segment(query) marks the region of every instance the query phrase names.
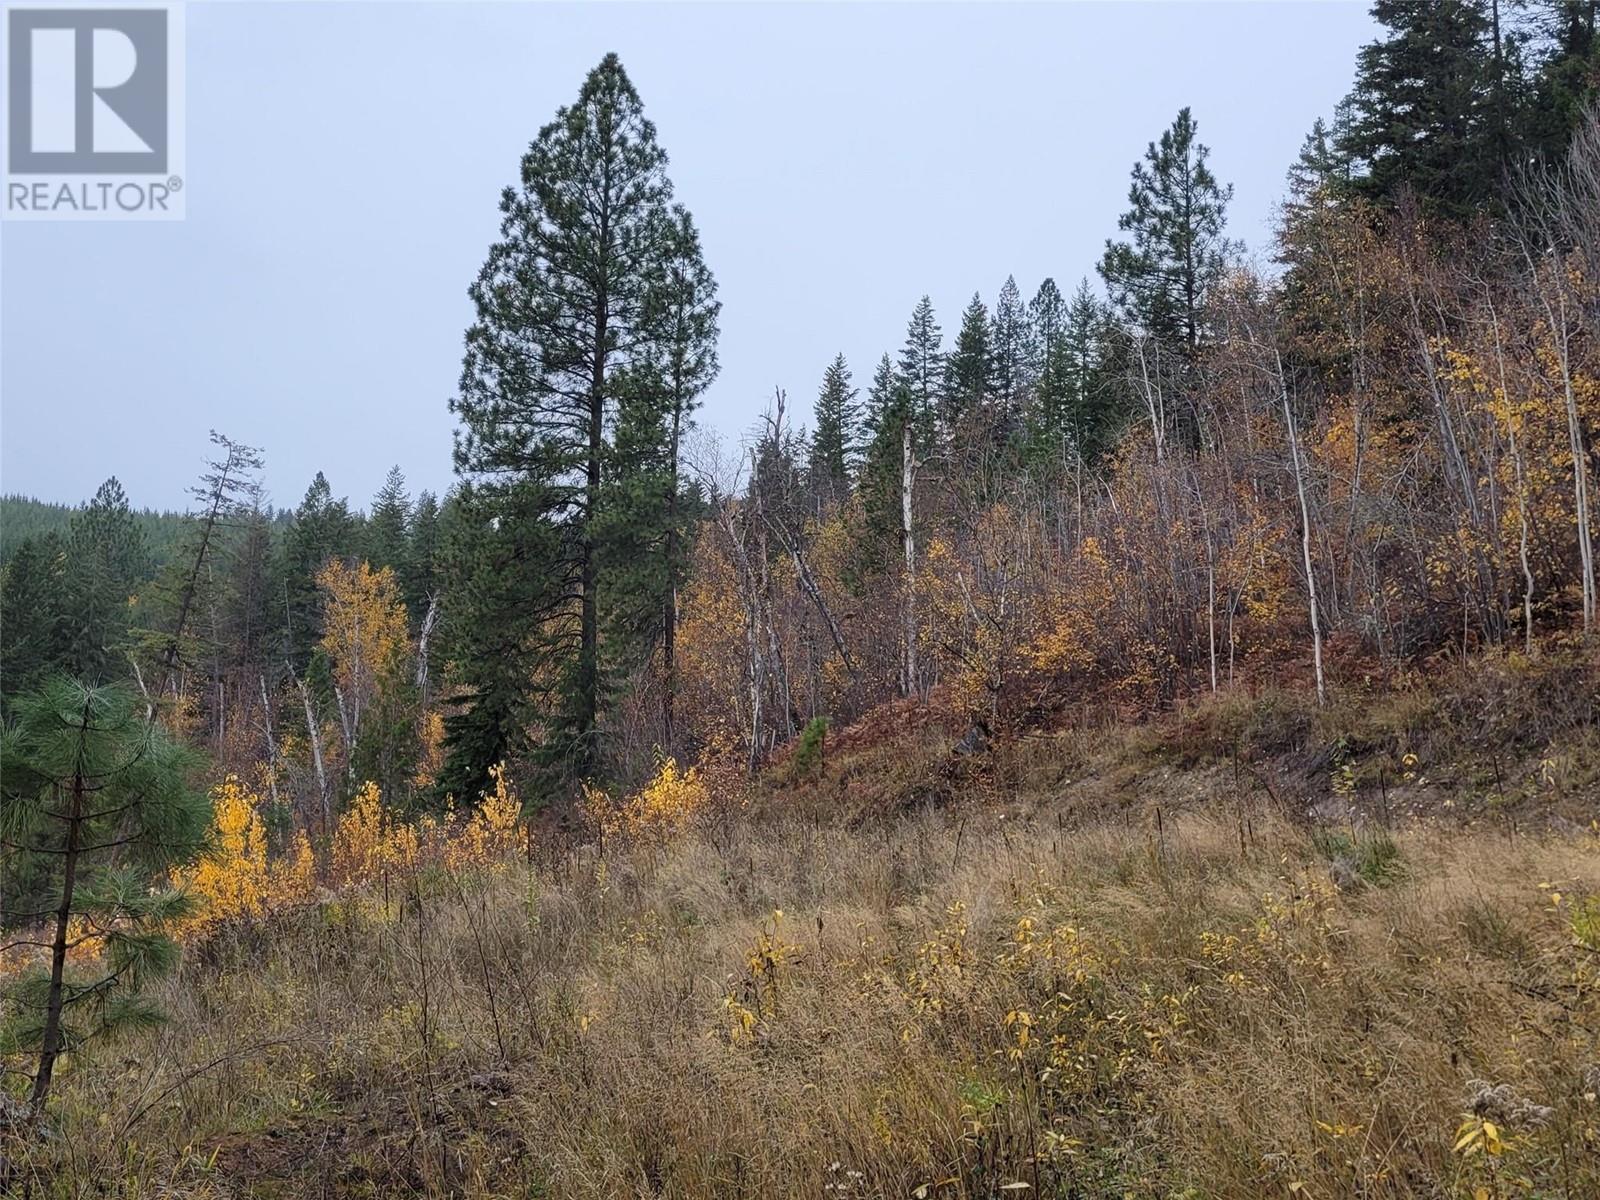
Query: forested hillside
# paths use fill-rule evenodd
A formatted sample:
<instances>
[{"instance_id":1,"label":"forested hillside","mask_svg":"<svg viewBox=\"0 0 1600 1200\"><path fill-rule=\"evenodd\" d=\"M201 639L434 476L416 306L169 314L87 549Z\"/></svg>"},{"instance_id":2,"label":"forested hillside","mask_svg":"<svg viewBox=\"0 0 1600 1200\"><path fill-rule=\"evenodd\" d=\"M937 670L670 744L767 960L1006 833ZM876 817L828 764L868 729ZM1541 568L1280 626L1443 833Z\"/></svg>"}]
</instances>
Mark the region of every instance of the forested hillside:
<instances>
[{"instance_id":1,"label":"forested hillside","mask_svg":"<svg viewBox=\"0 0 1600 1200\"><path fill-rule=\"evenodd\" d=\"M0 565L4 564L23 542L44 543L52 534L63 540L70 535L74 517L81 509L69 505L46 502L19 495L0 496ZM161 564L177 542L182 523L182 513L143 509L131 511L133 524L139 528L152 563Z\"/></svg>"},{"instance_id":2,"label":"forested hillside","mask_svg":"<svg viewBox=\"0 0 1600 1200\"><path fill-rule=\"evenodd\" d=\"M499 233L471 284L450 492L411 495L400 467L365 505L316 476L292 513L263 505L261 452L216 433L185 517L134 511L114 478L78 510L6 497L0 587L0 704L7 719L3 890L11 979L0 1051L18 1074L15 1126L33 1128L62 1091L61 1139L0 1151L0 1178L76 1196L85 1168L54 1149L87 1137L97 1169L184 1181L165 1194L308 1194L771 1195L795 1179L837 1195L1566 1196L1600 1189L1596 1088L1600 703L1593 485L1600 462L1600 54L1595 0L1376 0L1383 35L1361 53L1350 97L1311 130L1288 174L1274 243L1246 248L1229 233L1228 157L1188 107L1133 147L1125 211L1097 263L999 263L959 314L941 313L906 279L907 323L875 363L835 358L752 412L748 436L718 439L694 414L718 367L718 285L644 102L612 54L506 169ZM119 1029L162 1067L125 1103L98 1040ZM118 1131L86 1132L89 1111L117 1112ZM161 996L179 1032L151 1034Z\"/></svg>"}]
</instances>

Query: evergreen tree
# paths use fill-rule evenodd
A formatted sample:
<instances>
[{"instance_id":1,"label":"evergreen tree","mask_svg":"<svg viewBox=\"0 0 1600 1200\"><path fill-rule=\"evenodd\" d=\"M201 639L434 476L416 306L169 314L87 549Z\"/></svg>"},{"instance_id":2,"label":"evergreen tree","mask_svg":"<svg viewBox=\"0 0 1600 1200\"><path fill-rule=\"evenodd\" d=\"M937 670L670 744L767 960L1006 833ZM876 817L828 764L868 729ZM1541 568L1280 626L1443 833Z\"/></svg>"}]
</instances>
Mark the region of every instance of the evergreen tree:
<instances>
[{"instance_id":1,"label":"evergreen tree","mask_svg":"<svg viewBox=\"0 0 1600 1200\"><path fill-rule=\"evenodd\" d=\"M261 673L273 649L268 640L271 631L277 627L273 611L273 578L274 538L269 514L261 508L255 508L240 516L240 528L233 542L228 567L228 585L223 617L226 624L225 663L230 671Z\"/></svg>"},{"instance_id":2,"label":"evergreen tree","mask_svg":"<svg viewBox=\"0 0 1600 1200\"><path fill-rule=\"evenodd\" d=\"M1008 276L998 295L991 325L993 384L996 396L1009 411L1019 404L1027 372L1028 319L1021 298L1020 291L1013 276Z\"/></svg>"},{"instance_id":3,"label":"evergreen tree","mask_svg":"<svg viewBox=\"0 0 1600 1200\"><path fill-rule=\"evenodd\" d=\"M1505 60L1493 17L1484 0L1374 0L1371 13L1387 29L1384 37L1361 49L1356 81L1348 102L1350 118L1340 140L1340 150L1357 164L1356 188L1373 198L1392 201L1402 186L1410 186L1428 206L1456 215L1472 211L1496 192L1505 162L1507 130Z\"/></svg>"},{"instance_id":4,"label":"evergreen tree","mask_svg":"<svg viewBox=\"0 0 1600 1200\"><path fill-rule=\"evenodd\" d=\"M676 644L678 593L688 573L688 552L698 507L684 489L681 448L699 397L719 371L716 346L720 308L715 280L704 261L699 236L689 213L680 206L673 206L658 270L651 276L647 292L647 313L653 340L641 342L639 361L623 373L615 445L616 477L603 527L608 544L610 607L624 616L615 669L623 671L660 645L662 672L662 746L675 744Z\"/></svg>"},{"instance_id":5,"label":"evergreen tree","mask_svg":"<svg viewBox=\"0 0 1600 1200\"><path fill-rule=\"evenodd\" d=\"M143 531L137 526L120 483L113 477L102 484L89 504L73 518L66 548L66 600L61 631L66 655L59 665L63 671L98 683L125 675L129 603L136 588L146 579L150 565Z\"/></svg>"},{"instance_id":6,"label":"evergreen tree","mask_svg":"<svg viewBox=\"0 0 1600 1200\"><path fill-rule=\"evenodd\" d=\"M1208 292L1221 277L1232 249L1223 234L1232 187L1219 185L1207 164L1208 149L1196 141L1197 126L1187 106L1134 167L1127 211L1119 220L1119 228L1130 236L1123 242L1109 240L1098 268L1121 317L1144 334L1156 338L1175 351L1192 358L1203 336L1203 312Z\"/></svg>"},{"instance_id":7,"label":"evergreen tree","mask_svg":"<svg viewBox=\"0 0 1600 1200\"><path fill-rule=\"evenodd\" d=\"M821 509L829 509L842 502L848 495L851 470L856 453L857 427L859 423L858 391L850 386L852 377L844 356L841 352L826 369L815 406L816 431L812 437L809 474L812 490Z\"/></svg>"},{"instance_id":8,"label":"evergreen tree","mask_svg":"<svg viewBox=\"0 0 1600 1200\"><path fill-rule=\"evenodd\" d=\"M490 769L501 763L521 765L529 748L529 733L550 693L561 681L562 655L570 653L574 632L570 618L574 579L548 572L545 565L559 560L563 530L543 517L550 498L529 485L485 495L469 481L456 489L440 517L438 568L445 595L440 658L459 664L444 723L446 758L435 784L437 799L477 797L491 786ZM548 635L548 625L567 616L566 645Z\"/></svg>"},{"instance_id":9,"label":"evergreen tree","mask_svg":"<svg viewBox=\"0 0 1600 1200\"><path fill-rule=\"evenodd\" d=\"M315 577L330 559L350 554L357 546L357 526L345 498L334 499L327 477L320 470L310 485L286 533L272 600L275 618L283 620L287 656L294 669L302 672L309 664L322 634L322 601Z\"/></svg>"},{"instance_id":10,"label":"evergreen tree","mask_svg":"<svg viewBox=\"0 0 1600 1200\"><path fill-rule=\"evenodd\" d=\"M575 103L542 128L522 160L521 186L503 192L501 233L470 292L478 316L469 330L459 394L451 405L460 421L455 456L458 473L476 484L479 503L502 505L504 517L547 527L518 531L510 540L523 554L536 547L551 557L519 564L525 571L559 582L563 603L540 611L524 632L541 672L525 689L541 691L542 759L568 778L587 778L600 764L600 719L608 684L601 653L604 505L618 493L607 486L607 471L617 466L610 440L622 402L668 405L670 389L655 387L669 335L667 312L652 296L669 274L683 220L673 212L664 151L618 58L609 54L586 80ZM501 666L468 660L459 664L469 686L497 676ZM636 432L649 414L633 410L626 417ZM451 755L468 753L458 740Z\"/></svg>"},{"instance_id":11,"label":"evergreen tree","mask_svg":"<svg viewBox=\"0 0 1600 1200\"><path fill-rule=\"evenodd\" d=\"M803 527L806 514L803 464L809 460L810 450L803 430L797 435L789 425L780 406L777 416L769 416L756 443L747 498L767 529L777 528L791 534ZM784 554L783 540L774 537L767 540L768 555L775 559Z\"/></svg>"},{"instance_id":12,"label":"evergreen tree","mask_svg":"<svg viewBox=\"0 0 1600 1200\"><path fill-rule=\"evenodd\" d=\"M151 601L136 656L149 662L141 671L141 687L153 701L163 702L180 694L180 677L206 659L215 668L219 655L217 615L224 602L224 573L217 564L225 562L242 518L259 507L261 496L259 477L262 461L260 451L212 430L209 439L216 449L190 492L195 505L183 520L183 531L173 554L148 590Z\"/></svg>"},{"instance_id":13,"label":"evergreen tree","mask_svg":"<svg viewBox=\"0 0 1600 1200\"><path fill-rule=\"evenodd\" d=\"M899 546L901 519L902 432L906 421L915 421L915 407L910 386L895 368L886 352L875 369L866 404L865 427L868 435L858 484L859 512L863 535L856 539L851 584L859 587L870 576L888 565Z\"/></svg>"},{"instance_id":14,"label":"evergreen tree","mask_svg":"<svg viewBox=\"0 0 1600 1200\"><path fill-rule=\"evenodd\" d=\"M964 313L954 347L947 360L941 417L946 432L952 433L979 420L986 406L995 393L994 361L988 315L980 296L975 292Z\"/></svg>"},{"instance_id":15,"label":"evergreen tree","mask_svg":"<svg viewBox=\"0 0 1600 1200\"><path fill-rule=\"evenodd\" d=\"M1343 107L1332 124L1317 119L1289 170L1274 258L1285 267L1282 286L1285 312L1296 331L1301 367L1324 375L1341 367L1346 335L1326 328L1327 288L1326 269L1333 261L1329 252L1347 238L1347 223L1356 207L1369 207L1371 202L1355 194L1353 164L1341 148L1348 113Z\"/></svg>"},{"instance_id":16,"label":"evergreen tree","mask_svg":"<svg viewBox=\"0 0 1600 1200\"><path fill-rule=\"evenodd\" d=\"M33 895L7 896L6 925L48 916L50 963L6 981L0 1046L36 1053L30 1098L35 1113L45 1105L59 1056L79 1049L102 1033L156 1022L160 1013L141 992L144 984L174 966L178 949L163 928L186 907L181 893L149 883L199 849L210 820L209 800L187 786L195 758L144 717L144 705L122 687L93 688L58 678L16 702L16 719L0 736L0 838L12 871L24 874L39 887ZM87 965L68 963L68 951L77 939L75 921L92 932L103 953Z\"/></svg>"},{"instance_id":17,"label":"evergreen tree","mask_svg":"<svg viewBox=\"0 0 1600 1200\"><path fill-rule=\"evenodd\" d=\"M1535 28L1542 44L1532 85L1519 128L1527 143L1528 155L1556 163L1564 155L1581 115L1600 92L1600 0L1541 0Z\"/></svg>"},{"instance_id":18,"label":"evergreen tree","mask_svg":"<svg viewBox=\"0 0 1600 1200\"><path fill-rule=\"evenodd\" d=\"M410 497L406 491L404 476L397 464L389 470L384 484L374 498L366 525L364 544L364 556L375 569L389 567L402 576L406 573L411 509Z\"/></svg>"},{"instance_id":19,"label":"evergreen tree","mask_svg":"<svg viewBox=\"0 0 1600 1200\"><path fill-rule=\"evenodd\" d=\"M1036 387L1059 341L1065 317L1066 303L1053 279L1048 277L1042 283L1029 304L1025 343L1028 376Z\"/></svg>"},{"instance_id":20,"label":"evergreen tree","mask_svg":"<svg viewBox=\"0 0 1600 1200\"><path fill-rule=\"evenodd\" d=\"M9 712L10 702L21 693L32 690L47 674L59 670L67 655L63 642L66 557L59 535L51 532L22 540L15 548L0 574L0 694Z\"/></svg>"},{"instance_id":21,"label":"evergreen tree","mask_svg":"<svg viewBox=\"0 0 1600 1200\"><path fill-rule=\"evenodd\" d=\"M942 331L937 323L929 295L924 295L917 304L910 319L898 366L898 377L907 390L920 441L924 443L931 438L944 379L944 357L942 351Z\"/></svg>"},{"instance_id":22,"label":"evergreen tree","mask_svg":"<svg viewBox=\"0 0 1600 1200\"><path fill-rule=\"evenodd\" d=\"M1041 328L1039 339L1043 360L1029 413L1028 428L1029 460L1051 472L1059 470L1070 460L1092 462L1113 439L1117 429L1105 367L1105 344L1109 315L1083 279L1068 306L1060 302L1059 291L1046 295L1038 313Z\"/></svg>"},{"instance_id":23,"label":"evergreen tree","mask_svg":"<svg viewBox=\"0 0 1600 1200\"><path fill-rule=\"evenodd\" d=\"M412 511L407 548L405 554L405 569L401 575L403 597L414 622L425 619L430 600L437 592L437 564L440 506L434 495L425 490L418 495Z\"/></svg>"},{"instance_id":24,"label":"evergreen tree","mask_svg":"<svg viewBox=\"0 0 1600 1200\"><path fill-rule=\"evenodd\" d=\"M1066 400L1064 427L1076 454L1085 462L1091 462L1112 446L1121 430L1123 414L1119 414L1107 364L1110 315L1084 278L1075 291L1067 311L1062 333L1060 363L1056 368Z\"/></svg>"},{"instance_id":25,"label":"evergreen tree","mask_svg":"<svg viewBox=\"0 0 1600 1200\"><path fill-rule=\"evenodd\" d=\"M1284 226L1290 227L1311 209L1321 209L1338 202L1353 188L1353 164L1341 147L1348 119L1348 110L1341 106L1340 115L1332 126L1320 118L1316 119L1288 173L1287 180L1288 193L1284 207Z\"/></svg>"}]
</instances>

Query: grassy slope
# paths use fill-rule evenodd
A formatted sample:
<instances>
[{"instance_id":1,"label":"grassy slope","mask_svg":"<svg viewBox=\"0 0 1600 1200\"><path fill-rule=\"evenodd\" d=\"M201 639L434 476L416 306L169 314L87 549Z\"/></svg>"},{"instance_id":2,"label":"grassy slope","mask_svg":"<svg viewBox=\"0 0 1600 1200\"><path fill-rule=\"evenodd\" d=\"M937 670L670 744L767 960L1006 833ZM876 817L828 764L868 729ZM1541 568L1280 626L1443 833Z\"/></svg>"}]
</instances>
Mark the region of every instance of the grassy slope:
<instances>
[{"instance_id":1,"label":"grassy slope","mask_svg":"<svg viewBox=\"0 0 1600 1200\"><path fill-rule=\"evenodd\" d=\"M401 880L211 942L171 988L168 1029L82 1058L62 1077L54 1140L26 1152L17 1177L73 1195L870 1196L1349 1196L1600 1196L1600 911L1583 907L1600 890L1595 669L1576 660L1535 668L1496 664L1318 713L1291 696L1216 701L1152 726L1025 738L978 759L951 759L949 733L911 720L837 738L821 778L797 783L775 769L751 803L663 846L576 848L482 878ZM1477 1102L1508 1140L1502 1156L1452 1150L1477 1079L1510 1089Z\"/></svg>"}]
</instances>

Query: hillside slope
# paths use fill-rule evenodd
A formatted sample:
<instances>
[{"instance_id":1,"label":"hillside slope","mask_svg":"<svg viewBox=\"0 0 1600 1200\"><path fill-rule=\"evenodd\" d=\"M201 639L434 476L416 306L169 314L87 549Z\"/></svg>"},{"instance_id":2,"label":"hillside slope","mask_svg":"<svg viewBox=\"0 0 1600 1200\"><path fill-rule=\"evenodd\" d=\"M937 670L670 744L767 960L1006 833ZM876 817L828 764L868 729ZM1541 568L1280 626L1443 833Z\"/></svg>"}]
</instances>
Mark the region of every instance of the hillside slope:
<instances>
[{"instance_id":1,"label":"hillside slope","mask_svg":"<svg viewBox=\"0 0 1600 1200\"><path fill-rule=\"evenodd\" d=\"M168 1026L81 1057L63 1077L49 1140L8 1148L11 1194L153 1196L735 1196L1412 1197L1600 1195L1600 852L1595 664L1576 654L1532 664L1496 661L1320 712L1296 695L1224 698L1143 727L1063 730L953 756L958 731L893 711L838 737L810 779L783 765L671 836L629 843L537 843L532 858L480 873L418 872L222 933L192 951L167 996Z\"/></svg>"}]
</instances>

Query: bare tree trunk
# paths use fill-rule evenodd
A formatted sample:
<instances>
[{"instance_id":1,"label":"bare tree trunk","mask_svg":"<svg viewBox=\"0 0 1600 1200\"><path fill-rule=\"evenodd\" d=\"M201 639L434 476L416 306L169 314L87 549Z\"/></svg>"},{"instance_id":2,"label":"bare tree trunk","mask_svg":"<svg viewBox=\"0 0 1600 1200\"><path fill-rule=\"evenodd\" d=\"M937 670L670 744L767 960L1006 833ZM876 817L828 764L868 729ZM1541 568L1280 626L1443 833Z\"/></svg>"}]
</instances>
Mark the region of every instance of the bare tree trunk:
<instances>
[{"instance_id":1,"label":"bare tree trunk","mask_svg":"<svg viewBox=\"0 0 1600 1200\"><path fill-rule=\"evenodd\" d=\"M273 717L264 672L259 677L260 695L262 703L263 726L268 752L268 778L270 797L275 810L279 801L277 782L279 755L273 725Z\"/></svg>"},{"instance_id":2,"label":"bare tree trunk","mask_svg":"<svg viewBox=\"0 0 1600 1200\"><path fill-rule=\"evenodd\" d=\"M1290 399L1280 353L1274 350L1281 402L1287 428L1302 523L1302 543L1303 565L1307 585L1308 607L1313 643L1314 669L1318 706L1326 705L1326 688L1323 661L1323 648L1314 569L1311 551L1311 522L1302 461L1299 447L1297 425Z\"/></svg>"},{"instance_id":3,"label":"bare tree trunk","mask_svg":"<svg viewBox=\"0 0 1600 1200\"><path fill-rule=\"evenodd\" d=\"M348 778L353 782L355 777L355 741L357 733L352 721L352 716L346 704L343 691L335 684L334 692L346 753L346 762Z\"/></svg>"},{"instance_id":4,"label":"bare tree trunk","mask_svg":"<svg viewBox=\"0 0 1600 1200\"><path fill-rule=\"evenodd\" d=\"M1519 562L1524 579L1523 604L1525 652L1531 656L1534 649L1533 600L1535 584L1530 562L1530 533L1527 509L1528 500L1523 453L1518 437L1519 414L1508 409L1506 416L1510 452L1514 465L1519 527ZM1509 390L1505 373L1505 363L1497 315L1490 299L1489 304L1502 402L1509 406Z\"/></svg>"},{"instance_id":5,"label":"bare tree trunk","mask_svg":"<svg viewBox=\"0 0 1600 1200\"><path fill-rule=\"evenodd\" d=\"M917 621L915 607L915 586L916 552L913 524L913 494L915 463L913 452L911 420L908 414L902 429L902 492L901 499L904 564L902 615L904 646L903 675L903 692L908 698L916 693L919 685L919 670L917 654Z\"/></svg>"},{"instance_id":6,"label":"bare tree trunk","mask_svg":"<svg viewBox=\"0 0 1600 1200\"><path fill-rule=\"evenodd\" d=\"M743 537L738 530L731 502L723 501L716 505L718 522L729 542L738 573L744 617L746 649L745 677L749 698L749 750L747 758L748 770L753 774L760 764L764 697L766 685L764 656L761 647L761 617L754 573Z\"/></svg>"},{"instance_id":7,"label":"bare tree trunk","mask_svg":"<svg viewBox=\"0 0 1600 1200\"><path fill-rule=\"evenodd\" d=\"M1524 249L1534 289L1544 310L1560 369L1573 470L1575 520L1580 560L1583 630L1589 633L1595 625L1597 600L1594 556L1590 520L1588 475L1581 416L1576 402L1570 357L1572 332L1567 305L1566 284L1561 276L1566 266L1557 259L1552 266L1553 280L1549 286L1556 292L1556 303L1552 303L1548 290L1540 281L1539 266L1526 244Z\"/></svg>"},{"instance_id":8,"label":"bare tree trunk","mask_svg":"<svg viewBox=\"0 0 1600 1200\"><path fill-rule=\"evenodd\" d=\"M419 634L415 683L418 690L421 707L425 710L428 704L429 666L429 643L440 616L439 594L436 592L430 596L428 606Z\"/></svg>"},{"instance_id":9,"label":"bare tree trunk","mask_svg":"<svg viewBox=\"0 0 1600 1200\"><path fill-rule=\"evenodd\" d=\"M769 668L777 690L777 699L781 706L785 740L794 737L793 705L789 674L776 626L769 561L769 551L765 535L766 526L765 513L760 512L761 523L757 527L757 542L755 562L759 565L758 607L767 642ZM776 738L776 723L774 723L774 738Z\"/></svg>"},{"instance_id":10,"label":"bare tree trunk","mask_svg":"<svg viewBox=\"0 0 1600 1200\"><path fill-rule=\"evenodd\" d=\"M1145 400L1153 432L1155 458L1158 465L1163 464L1166 432L1165 401L1161 389L1159 353L1158 349L1155 374L1153 379L1146 357L1146 339L1142 336L1135 336L1134 340L1140 371L1141 391Z\"/></svg>"},{"instance_id":11,"label":"bare tree trunk","mask_svg":"<svg viewBox=\"0 0 1600 1200\"><path fill-rule=\"evenodd\" d=\"M798 540L788 542L788 547L796 567L799 580L803 589L812 601L828 631L835 648L852 679L859 678L859 670L850 653L839 625L831 612L807 563Z\"/></svg>"},{"instance_id":12,"label":"bare tree trunk","mask_svg":"<svg viewBox=\"0 0 1600 1200\"><path fill-rule=\"evenodd\" d=\"M308 688L305 681L294 675L291 667L291 675L299 690L302 698L308 737L312 752L314 769L318 785L319 803L324 835L331 829L330 796L320 736Z\"/></svg>"},{"instance_id":13,"label":"bare tree trunk","mask_svg":"<svg viewBox=\"0 0 1600 1200\"><path fill-rule=\"evenodd\" d=\"M1216 601L1216 577L1215 550L1213 540L1208 529L1207 536L1207 575L1208 597L1207 617L1211 692L1214 696L1218 690L1218 663L1215 613Z\"/></svg>"}]
</instances>

